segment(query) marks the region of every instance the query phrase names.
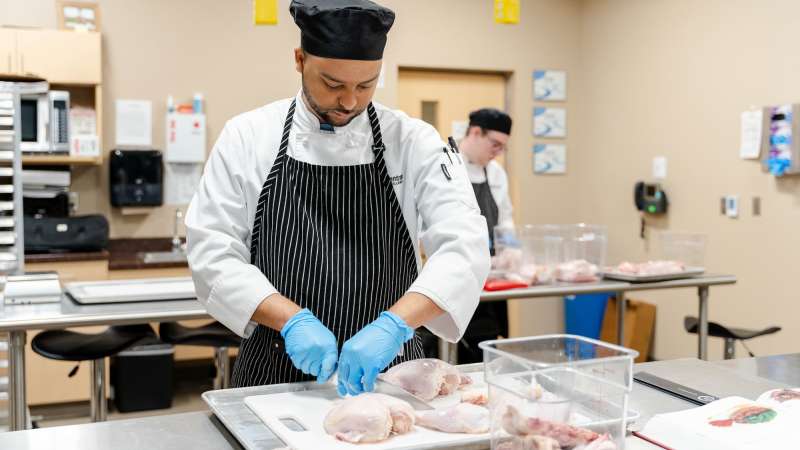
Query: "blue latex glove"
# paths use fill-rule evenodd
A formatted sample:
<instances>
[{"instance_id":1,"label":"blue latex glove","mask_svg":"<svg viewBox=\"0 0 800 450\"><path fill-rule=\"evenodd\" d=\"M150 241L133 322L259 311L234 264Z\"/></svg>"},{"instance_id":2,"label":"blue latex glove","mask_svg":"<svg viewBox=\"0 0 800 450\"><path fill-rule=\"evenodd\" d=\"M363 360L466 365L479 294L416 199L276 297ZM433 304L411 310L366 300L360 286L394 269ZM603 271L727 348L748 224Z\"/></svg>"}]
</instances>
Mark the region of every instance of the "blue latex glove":
<instances>
[{"instance_id":1,"label":"blue latex glove","mask_svg":"<svg viewBox=\"0 0 800 450\"><path fill-rule=\"evenodd\" d=\"M374 384L378 374L391 363L401 349L403 344L414 336L414 330L408 326L400 317L388 311L383 311L376 320L366 326L346 342L343 346L339 361L338 386L338 391L341 396L346 394L355 395L374 390Z\"/></svg>"},{"instance_id":2,"label":"blue latex glove","mask_svg":"<svg viewBox=\"0 0 800 450\"><path fill-rule=\"evenodd\" d=\"M285 341L285 351L289 356L294 366L304 373L317 377L317 383L324 383L329 379L336 369L338 348L336 338L331 331L327 328L307 309L303 309L292 317L286 323L280 332Z\"/></svg>"}]
</instances>

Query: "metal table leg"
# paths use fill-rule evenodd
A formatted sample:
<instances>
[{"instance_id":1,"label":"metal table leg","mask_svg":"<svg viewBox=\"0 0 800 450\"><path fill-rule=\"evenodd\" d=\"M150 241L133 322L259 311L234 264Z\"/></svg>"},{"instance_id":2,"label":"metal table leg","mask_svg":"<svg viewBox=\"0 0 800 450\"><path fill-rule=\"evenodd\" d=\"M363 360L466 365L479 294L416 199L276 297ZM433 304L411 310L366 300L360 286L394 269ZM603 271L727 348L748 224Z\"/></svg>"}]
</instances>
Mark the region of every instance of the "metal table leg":
<instances>
[{"instance_id":1,"label":"metal table leg","mask_svg":"<svg viewBox=\"0 0 800 450\"><path fill-rule=\"evenodd\" d=\"M27 423L27 409L25 379L25 354L26 334L26 330L9 331L9 396L10 430L14 431L26 429Z\"/></svg>"},{"instance_id":2,"label":"metal table leg","mask_svg":"<svg viewBox=\"0 0 800 450\"><path fill-rule=\"evenodd\" d=\"M107 404L106 393L105 370L105 358L98 358L100 359L91 360L90 364L91 378L90 411L90 415L92 422L104 422L107 418Z\"/></svg>"},{"instance_id":3,"label":"metal table leg","mask_svg":"<svg viewBox=\"0 0 800 450\"><path fill-rule=\"evenodd\" d=\"M624 322L627 303L625 296L625 292L621 291L616 293L617 303L617 341L619 345L623 346L625 345L624 336Z\"/></svg>"},{"instance_id":4,"label":"metal table leg","mask_svg":"<svg viewBox=\"0 0 800 450\"><path fill-rule=\"evenodd\" d=\"M700 286L698 289L699 309L698 316L699 320L698 329L698 358L702 360L707 360L708 356L707 354L708 334L708 298L709 286Z\"/></svg>"},{"instance_id":5,"label":"metal table leg","mask_svg":"<svg viewBox=\"0 0 800 450\"><path fill-rule=\"evenodd\" d=\"M438 344L439 350L439 358L444 361L454 365L457 364L457 344L449 342L442 338L439 338Z\"/></svg>"},{"instance_id":6,"label":"metal table leg","mask_svg":"<svg viewBox=\"0 0 800 450\"><path fill-rule=\"evenodd\" d=\"M228 347L224 346L215 348L214 360L216 372L216 375L214 379L214 388L215 390L228 388L230 383L230 373L229 354Z\"/></svg>"}]
</instances>

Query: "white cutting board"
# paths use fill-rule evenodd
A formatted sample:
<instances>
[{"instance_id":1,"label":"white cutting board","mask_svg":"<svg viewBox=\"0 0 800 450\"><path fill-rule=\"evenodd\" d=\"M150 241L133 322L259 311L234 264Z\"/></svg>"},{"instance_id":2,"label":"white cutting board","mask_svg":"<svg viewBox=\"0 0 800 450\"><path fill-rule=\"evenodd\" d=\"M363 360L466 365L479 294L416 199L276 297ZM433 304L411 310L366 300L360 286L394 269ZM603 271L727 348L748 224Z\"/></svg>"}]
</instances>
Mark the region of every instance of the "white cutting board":
<instances>
[{"instance_id":1,"label":"white cutting board","mask_svg":"<svg viewBox=\"0 0 800 450\"><path fill-rule=\"evenodd\" d=\"M434 447L438 445L465 445L488 440L488 434L477 435L444 433L417 426L411 432L401 435L394 435L384 442L365 444L354 444L340 441L325 432L323 426L324 418L339 398L335 388L329 389L251 396L245 398L245 403L286 445L295 450L352 450L356 449L385 450L417 449L421 447ZM294 431L285 426L281 419L293 419L305 428L305 431Z\"/></svg>"}]
</instances>

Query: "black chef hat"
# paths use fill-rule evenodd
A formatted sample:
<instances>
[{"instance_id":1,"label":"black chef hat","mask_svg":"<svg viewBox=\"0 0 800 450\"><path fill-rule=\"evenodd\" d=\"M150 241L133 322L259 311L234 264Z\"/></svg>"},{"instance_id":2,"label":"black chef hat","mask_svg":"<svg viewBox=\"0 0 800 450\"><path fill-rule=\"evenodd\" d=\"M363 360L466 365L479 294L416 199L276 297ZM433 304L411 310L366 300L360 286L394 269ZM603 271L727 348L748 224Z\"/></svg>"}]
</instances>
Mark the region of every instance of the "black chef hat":
<instances>
[{"instance_id":1,"label":"black chef hat","mask_svg":"<svg viewBox=\"0 0 800 450\"><path fill-rule=\"evenodd\" d=\"M472 112L469 116L469 126L478 126L485 129L498 131L510 135L512 124L512 120L509 115L497 109L491 108L484 108Z\"/></svg>"},{"instance_id":2,"label":"black chef hat","mask_svg":"<svg viewBox=\"0 0 800 450\"><path fill-rule=\"evenodd\" d=\"M292 0L290 7L290 11L296 23L301 30L301 45L304 50L313 55L326 58L361 60L381 60L386 43L386 36L394 21L395 16L393 11L367 0Z\"/></svg>"}]
</instances>

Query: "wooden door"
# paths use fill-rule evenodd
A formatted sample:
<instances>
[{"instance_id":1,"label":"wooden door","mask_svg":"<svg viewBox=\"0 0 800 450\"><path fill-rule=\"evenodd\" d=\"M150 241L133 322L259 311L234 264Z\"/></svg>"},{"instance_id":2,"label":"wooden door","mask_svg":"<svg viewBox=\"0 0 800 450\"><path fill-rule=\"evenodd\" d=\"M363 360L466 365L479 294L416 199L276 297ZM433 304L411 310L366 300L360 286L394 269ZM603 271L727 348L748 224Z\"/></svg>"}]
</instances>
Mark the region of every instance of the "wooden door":
<instances>
[{"instance_id":1,"label":"wooden door","mask_svg":"<svg viewBox=\"0 0 800 450\"><path fill-rule=\"evenodd\" d=\"M17 54L17 39L16 30L0 28L0 74L15 74L18 72L17 63L18 59Z\"/></svg>"},{"instance_id":2,"label":"wooden door","mask_svg":"<svg viewBox=\"0 0 800 450\"><path fill-rule=\"evenodd\" d=\"M51 83L95 85L101 83L101 38L99 33L93 32L79 32L67 30L43 30L39 29L31 30L23 29L18 31L17 40L20 72L45 78Z\"/></svg>"},{"instance_id":3,"label":"wooden door","mask_svg":"<svg viewBox=\"0 0 800 450\"><path fill-rule=\"evenodd\" d=\"M410 116L424 120L433 125L444 139L453 134L453 122L466 122L470 112L480 108L489 107L506 110L506 91L507 77L501 73L483 73L406 69L400 69L398 83L398 107ZM518 301L508 301L508 307L510 336L518 336L520 328L520 310ZM504 154L495 159L505 168ZM513 179L509 178L509 183L513 183Z\"/></svg>"},{"instance_id":4,"label":"wooden door","mask_svg":"<svg viewBox=\"0 0 800 450\"><path fill-rule=\"evenodd\" d=\"M433 125L444 139L453 134L454 122L466 122L470 112L483 107L490 107L505 110L506 75L499 73L482 73L405 69L400 69L398 84L398 107L412 117L419 118ZM502 154L496 161L505 166Z\"/></svg>"}]
</instances>

